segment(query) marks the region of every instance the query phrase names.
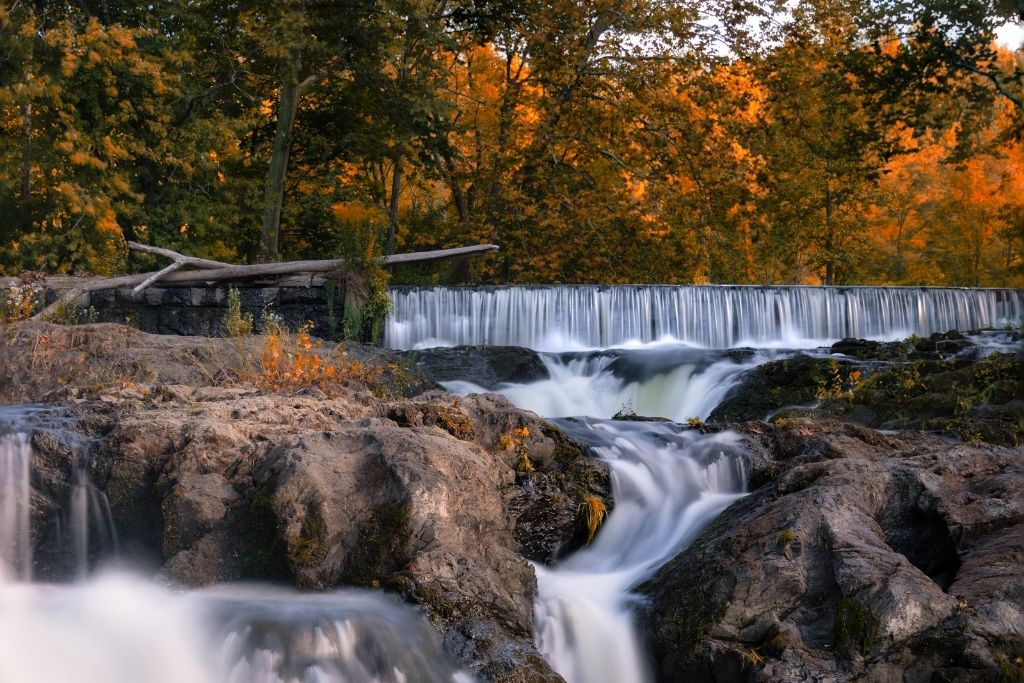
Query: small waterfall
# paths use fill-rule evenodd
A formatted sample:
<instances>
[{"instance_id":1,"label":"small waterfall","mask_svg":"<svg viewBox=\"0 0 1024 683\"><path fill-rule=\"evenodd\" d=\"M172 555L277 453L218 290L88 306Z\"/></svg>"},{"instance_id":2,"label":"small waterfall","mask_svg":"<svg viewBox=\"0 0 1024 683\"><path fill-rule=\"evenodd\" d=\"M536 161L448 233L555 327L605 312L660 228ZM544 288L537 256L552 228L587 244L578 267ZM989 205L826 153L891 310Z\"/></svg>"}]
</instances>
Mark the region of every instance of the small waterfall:
<instances>
[{"instance_id":1,"label":"small waterfall","mask_svg":"<svg viewBox=\"0 0 1024 683\"><path fill-rule=\"evenodd\" d=\"M527 384L508 384L495 389L519 407L550 418L580 416L610 418L620 413L666 418L678 422L685 422L691 418L706 419L743 372L767 361L786 356L784 351L762 351L743 353L700 350L676 345L647 349L634 349L540 355L550 375L549 379ZM448 390L461 395L487 392L484 388L465 381L444 382Z\"/></svg>"},{"instance_id":2,"label":"small waterfall","mask_svg":"<svg viewBox=\"0 0 1024 683\"><path fill-rule=\"evenodd\" d=\"M651 679L646 668L646 655L633 627L633 608L637 598L629 592L685 547L728 505L743 495L746 478L737 436L729 433L704 435L669 424L631 423L587 419L555 421L573 437L589 446L592 453L610 465L615 506L591 544L553 568L536 567L539 591L535 606L536 640L544 656L568 683L639 683Z\"/></svg>"},{"instance_id":3,"label":"small waterfall","mask_svg":"<svg viewBox=\"0 0 1024 683\"><path fill-rule=\"evenodd\" d=\"M1024 290L879 287L736 286L718 285L668 286L566 286L463 287L395 288L390 291L394 309L385 329L385 344L394 349L408 349L469 344L511 345L547 350L610 348L668 340L706 348L722 349L743 346L782 346L793 348L822 345L846 337L871 338L898 338L946 331L991 328L1019 321L1024 313Z\"/></svg>"},{"instance_id":4,"label":"small waterfall","mask_svg":"<svg viewBox=\"0 0 1024 683\"><path fill-rule=\"evenodd\" d=\"M80 579L86 578L90 569L90 562L100 558L118 557L119 551L119 543L107 496L91 482L84 456L84 447L75 450L75 460L73 468L69 521L67 525L70 531L72 556L74 564L74 575Z\"/></svg>"},{"instance_id":5,"label":"small waterfall","mask_svg":"<svg viewBox=\"0 0 1024 683\"><path fill-rule=\"evenodd\" d=\"M30 539L30 447L25 433L0 433L0 584L12 579L31 580L32 558Z\"/></svg>"}]
</instances>

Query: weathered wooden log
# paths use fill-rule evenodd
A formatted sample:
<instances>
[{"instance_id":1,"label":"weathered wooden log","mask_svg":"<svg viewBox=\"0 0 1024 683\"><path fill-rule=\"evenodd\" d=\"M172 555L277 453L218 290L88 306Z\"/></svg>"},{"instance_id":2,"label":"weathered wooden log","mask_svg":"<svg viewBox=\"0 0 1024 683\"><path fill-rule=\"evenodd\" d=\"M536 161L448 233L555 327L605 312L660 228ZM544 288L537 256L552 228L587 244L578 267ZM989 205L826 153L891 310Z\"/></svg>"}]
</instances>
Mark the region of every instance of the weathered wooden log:
<instances>
[{"instance_id":1,"label":"weathered wooden log","mask_svg":"<svg viewBox=\"0 0 1024 683\"><path fill-rule=\"evenodd\" d=\"M328 273L343 267L345 262L339 259L281 262L246 265L232 265L184 256L175 252L132 242L129 248L146 247L140 250L181 259L183 265L211 264L211 267L188 271L167 267L160 271L120 276L75 280L71 289L32 318L38 320L48 320L86 293L126 287L136 287L137 292L147 281L179 284L190 283L210 283L269 276ZM383 258L382 263L386 266L478 257L499 249L497 245L486 244L464 247L390 255Z\"/></svg>"}]
</instances>

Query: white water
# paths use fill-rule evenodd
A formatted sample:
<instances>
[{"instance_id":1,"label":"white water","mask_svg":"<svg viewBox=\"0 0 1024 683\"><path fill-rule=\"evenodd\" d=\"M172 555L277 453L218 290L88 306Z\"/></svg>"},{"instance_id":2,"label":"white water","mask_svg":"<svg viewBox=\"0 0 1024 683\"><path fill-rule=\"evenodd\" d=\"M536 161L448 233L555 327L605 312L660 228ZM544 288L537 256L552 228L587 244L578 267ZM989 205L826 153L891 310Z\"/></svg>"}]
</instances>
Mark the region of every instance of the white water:
<instances>
[{"instance_id":1,"label":"white water","mask_svg":"<svg viewBox=\"0 0 1024 683\"><path fill-rule=\"evenodd\" d=\"M420 614L385 594L355 591L311 595L260 586L232 586L180 593L125 572L104 573L73 584L30 583L31 551L30 476L31 452L26 423L35 410L0 407L0 683L317 683L468 683L473 679L458 670L442 652L436 635ZM70 544L80 571L85 571L90 544L90 528L107 529L110 515L105 502L88 480L82 458L76 457L71 499Z\"/></svg>"},{"instance_id":2,"label":"white water","mask_svg":"<svg viewBox=\"0 0 1024 683\"><path fill-rule=\"evenodd\" d=\"M535 607L536 641L544 656L569 683L637 683L650 679L643 647L633 626L633 608L637 599L630 591L686 546L715 517L742 494L746 479L737 436L727 433L704 435L668 424L575 420L558 422L572 436L591 445L592 452L610 466L615 505L592 544L551 569L537 566L539 592Z\"/></svg>"},{"instance_id":3,"label":"white water","mask_svg":"<svg viewBox=\"0 0 1024 683\"><path fill-rule=\"evenodd\" d=\"M30 508L29 459L29 447L25 433L0 433L0 585L12 579L29 580L31 576L31 548L29 540Z\"/></svg>"},{"instance_id":4,"label":"white water","mask_svg":"<svg viewBox=\"0 0 1024 683\"><path fill-rule=\"evenodd\" d=\"M693 286L535 286L467 288L397 288L389 291L394 307L385 330L385 344L394 349L408 349L469 344L511 345L549 351L607 348L663 342L721 349L744 346L800 348L826 345L841 338L894 339L916 334L997 327L1024 317L1024 290L878 287L782 287L697 285Z\"/></svg>"},{"instance_id":5,"label":"white water","mask_svg":"<svg viewBox=\"0 0 1024 683\"><path fill-rule=\"evenodd\" d=\"M507 397L517 406L550 418L581 416L610 418L620 413L664 418L683 423L692 418L706 419L743 372L770 360L785 356L785 352L762 351L739 354L728 354L685 347L660 345L652 349L639 349L540 355L550 375L548 379L527 384L505 384L494 390ZM444 382L448 390L461 395L487 392L484 388L465 381Z\"/></svg>"}]
</instances>

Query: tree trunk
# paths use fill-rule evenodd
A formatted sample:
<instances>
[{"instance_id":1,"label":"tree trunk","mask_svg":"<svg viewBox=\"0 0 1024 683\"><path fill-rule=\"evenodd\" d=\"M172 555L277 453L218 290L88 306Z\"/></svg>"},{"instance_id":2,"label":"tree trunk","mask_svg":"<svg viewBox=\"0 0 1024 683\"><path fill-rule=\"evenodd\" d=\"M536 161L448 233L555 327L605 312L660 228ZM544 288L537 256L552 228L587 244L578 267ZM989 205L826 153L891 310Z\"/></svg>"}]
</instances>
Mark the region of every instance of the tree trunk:
<instances>
[{"instance_id":1,"label":"tree trunk","mask_svg":"<svg viewBox=\"0 0 1024 683\"><path fill-rule=\"evenodd\" d=\"M826 259L825 286L829 286L833 285L835 265L834 257L832 253L833 246L832 217L833 210L832 201L832 194L830 189L826 188L825 220L826 226L826 239L825 243Z\"/></svg>"},{"instance_id":2,"label":"tree trunk","mask_svg":"<svg viewBox=\"0 0 1024 683\"><path fill-rule=\"evenodd\" d=\"M276 261L278 257L280 226L284 195L284 187L300 92L299 73L301 66L301 59L297 53L293 53L282 81L277 112L277 123L269 167L265 194L262 227L261 256L264 261Z\"/></svg>"},{"instance_id":3,"label":"tree trunk","mask_svg":"<svg viewBox=\"0 0 1024 683\"><path fill-rule=\"evenodd\" d=\"M22 104L21 108L22 120L22 163L20 183L20 196L22 228L27 232L31 231L32 216L30 204L31 192L31 170L32 148L31 142L32 126L32 104Z\"/></svg>"},{"instance_id":4,"label":"tree trunk","mask_svg":"<svg viewBox=\"0 0 1024 683\"><path fill-rule=\"evenodd\" d=\"M391 191L390 192L388 216L389 222L387 237L385 248L385 253L390 254L394 252L395 244L395 238L398 221L398 212L401 189L403 166L403 156L401 151L396 151L393 156Z\"/></svg>"},{"instance_id":5,"label":"tree trunk","mask_svg":"<svg viewBox=\"0 0 1024 683\"><path fill-rule=\"evenodd\" d=\"M903 271L903 263L904 259L903 252L904 247L903 236L905 221L901 214L898 224L896 239L896 259L895 284L899 285L902 283Z\"/></svg>"}]
</instances>

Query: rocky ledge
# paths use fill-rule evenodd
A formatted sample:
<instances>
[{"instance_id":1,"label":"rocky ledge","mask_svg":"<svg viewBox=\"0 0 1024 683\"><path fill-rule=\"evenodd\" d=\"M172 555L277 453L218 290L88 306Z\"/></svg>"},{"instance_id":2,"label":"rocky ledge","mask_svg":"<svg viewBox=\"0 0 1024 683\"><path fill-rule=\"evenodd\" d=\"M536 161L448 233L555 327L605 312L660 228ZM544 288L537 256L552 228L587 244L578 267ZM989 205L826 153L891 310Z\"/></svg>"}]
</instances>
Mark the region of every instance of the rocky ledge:
<instances>
[{"instance_id":1,"label":"rocky ledge","mask_svg":"<svg viewBox=\"0 0 1024 683\"><path fill-rule=\"evenodd\" d=\"M688 548L640 589L650 599L641 621L654 650L658 681L987 681L1022 680L1024 647L1024 461L1020 449L968 444L916 431L889 436L863 427L820 418L794 417L775 425L752 423L745 426L752 461L751 494L729 508Z\"/></svg>"},{"instance_id":2,"label":"rocky ledge","mask_svg":"<svg viewBox=\"0 0 1024 683\"><path fill-rule=\"evenodd\" d=\"M834 344L829 355L800 355L763 364L746 373L710 415L709 422L728 423L802 415L832 416L874 428L927 430L948 434L972 443L988 442L1009 446L1024 445L1024 359L1019 332L989 334L987 342L1002 350L993 352L978 344L980 337L969 338L955 332L897 342L876 342L847 339Z\"/></svg>"},{"instance_id":3,"label":"rocky ledge","mask_svg":"<svg viewBox=\"0 0 1024 683\"><path fill-rule=\"evenodd\" d=\"M52 406L45 419L51 425L33 433L33 531L37 577L59 579L74 571L59 539L77 467L87 471L93 487L105 494L120 539L122 559L151 568L166 582L189 586L241 580L287 582L311 591L357 585L390 590L421 606L442 634L446 646L484 681L561 681L541 658L532 641L532 608L537 582L528 560L546 563L586 542L585 501L594 496L611 506L608 472L552 426L496 396L457 398L444 392L384 351L351 345L346 353L381 371L341 379L329 395L317 387L283 393L246 385L236 366L260 351L260 338L210 340L155 336L114 325L71 327L26 324L7 331L3 390L8 401L42 401Z\"/></svg>"}]
</instances>

